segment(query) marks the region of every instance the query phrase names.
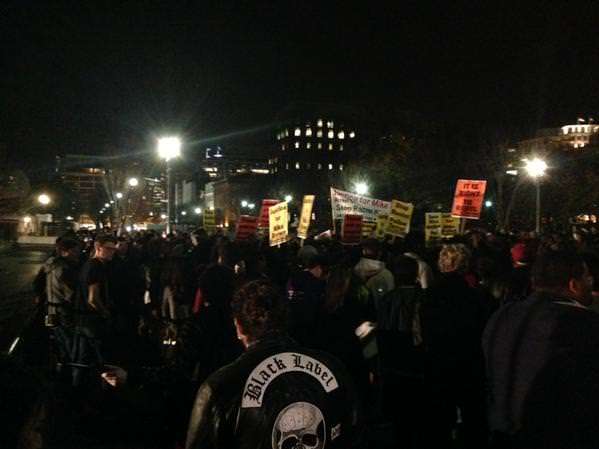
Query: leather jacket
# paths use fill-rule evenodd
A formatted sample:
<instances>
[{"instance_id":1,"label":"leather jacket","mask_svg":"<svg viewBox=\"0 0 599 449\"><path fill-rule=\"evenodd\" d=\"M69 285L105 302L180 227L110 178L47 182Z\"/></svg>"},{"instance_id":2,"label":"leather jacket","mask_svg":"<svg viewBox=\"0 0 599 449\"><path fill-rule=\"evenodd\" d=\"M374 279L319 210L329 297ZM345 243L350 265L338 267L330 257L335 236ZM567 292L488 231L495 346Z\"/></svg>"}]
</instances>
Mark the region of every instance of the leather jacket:
<instances>
[{"instance_id":1,"label":"leather jacket","mask_svg":"<svg viewBox=\"0 0 599 449\"><path fill-rule=\"evenodd\" d=\"M361 447L361 419L355 391L344 367L332 357L325 354L300 347L289 337L279 334L270 336L254 344L238 359L214 373L199 388L191 415L186 444L186 449L275 449L288 448L319 449L350 448Z\"/></svg>"}]
</instances>

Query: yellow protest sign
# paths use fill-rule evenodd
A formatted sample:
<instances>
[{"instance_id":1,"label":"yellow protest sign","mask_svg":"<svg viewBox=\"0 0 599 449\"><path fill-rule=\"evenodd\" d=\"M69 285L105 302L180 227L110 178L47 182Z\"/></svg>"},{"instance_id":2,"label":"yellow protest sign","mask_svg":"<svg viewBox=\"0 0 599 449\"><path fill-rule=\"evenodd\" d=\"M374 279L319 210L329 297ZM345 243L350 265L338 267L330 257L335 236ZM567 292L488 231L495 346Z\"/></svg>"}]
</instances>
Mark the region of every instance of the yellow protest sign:
<instances>
[{"instance_id":1,"label":"yellow protest sign","mask_svg":"<svg viewBox=\"0 0 599 449\"><path fill-rule=\"evenodd\" d=\"M388 215L386 214L379 214L376 219L375 239L376 238L383 241L384 238L388 220Z\"/></svg>"},{"instance_id":2,"label":"yellow protest sign","mask_svg":"<svg viewBox=\"0 0 599 449\"><path fill-rule=\"evenodd\" d=\"M363 222L362 223L362 237L365 238L370 238L375 230L376 224L375 222L371 222L365 221Z\"/></svg>"},{"instance_id":3,"label":"yellow protest sign","mask_svg":"<svg viewBox=\"0 0 599 449\"><path fill-rule=\"evenodd\" d=\"M215 232L214 231L216 227L216 214L214 209L206 209L204 210L203 219L203 226L205 230L209 233Z\"/></svg>"},{"instance_id":4,"label":"yellow protest sign","mask_svg":"<svg viewBox=\"0 0 599 449\"><path fill-rule=\"evenodd\" d=\"M441 240L442 236L442 213L438 212L430 212L425 214L425 240L428 245L435 242Z\"/></svg>"},{"instance_id":5,"label":"yellow protest sign","mask_svg":"<svg viewBox=\"0 0 599 449\"><path fill-rule=\"evenodd\" d=\"M269 236L270 246L275 246L286 242L288 237L288 206L287 202L282 202L269 207Z\"/></svg>"},{"instance_id":6,"label":"yellow protest sign","mask_svg":"<svg viewBox=\"0 0 599 449\"><path fill-rule=\"evenodd\" d=\"M409 232L411 219L413 211L413 204L402 202L397 200L393 200L391 206L391 212L390 212L386 229L386 233L393 236L404 237Z\"/></svg>"},{"instance_id":7,"label":"yellow protest sign","mask_svg":"<svg viewBox=\"0 0 599 449\"><path fill-rule=\"evenodd\" d=\"M305 195L303 198L302 207L299 224L297 232L298 237L304 239L308 238L308 230L310 225L312 213L313 205L315 197L314 195Z\"/></svg>"},{"instance_id":8,"label":"yellow protest sign","mask_svg":"<svg viewBox=\"0 0 599 449\"><path fill-rule=\"evenodd\" d=\"M443 213L441 221L442 228L441 232L443 238L449 238L453 237L459 233L460 227L460 218L453 217L451 213Z\"/></svg>"}]
</instances>

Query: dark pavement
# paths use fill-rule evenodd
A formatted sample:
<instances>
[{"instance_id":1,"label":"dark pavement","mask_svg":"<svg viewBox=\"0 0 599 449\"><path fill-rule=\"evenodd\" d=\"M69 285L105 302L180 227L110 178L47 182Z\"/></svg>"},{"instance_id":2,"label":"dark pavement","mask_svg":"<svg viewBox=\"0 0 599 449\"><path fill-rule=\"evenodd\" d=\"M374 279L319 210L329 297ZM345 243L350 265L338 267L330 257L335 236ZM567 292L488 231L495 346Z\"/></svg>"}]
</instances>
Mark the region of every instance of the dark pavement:
<instances>
[{"instance_id":1,"label":"dark pavement","mask_svg":"<svg viewBox=\"0 0 599 449\"><path fill-rule=\"evenodd\" d=\"M32 285L34 278L42 264L51 252L51 248L43 249L13 248L0 253L0 352L7 351L12 342L32 317L35 308L33 303L34 295L32 289Z\"/></svg>"}]
</instances>

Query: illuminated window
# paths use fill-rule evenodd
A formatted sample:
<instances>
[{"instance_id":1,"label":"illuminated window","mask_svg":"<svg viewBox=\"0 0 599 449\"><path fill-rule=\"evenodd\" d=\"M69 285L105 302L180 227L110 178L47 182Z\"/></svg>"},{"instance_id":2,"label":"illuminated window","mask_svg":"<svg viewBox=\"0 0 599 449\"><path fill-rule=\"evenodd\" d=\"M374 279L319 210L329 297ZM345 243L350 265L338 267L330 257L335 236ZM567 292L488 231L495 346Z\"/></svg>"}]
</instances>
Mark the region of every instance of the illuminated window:
<instances>
[{"instance_id":1,"label":"illuminated window","mask_svg":"<svg viewBox=\"0 0 599 449\"><path fill-rule=\"evenodd\" d=\"M309 142L306 143L306 148L309 149L311 148L311 143Z\"/></svg>"},{"instance_id":2,"label":"illuminated window","mask_svg":"<svg viewBox=\"0 0 599 449\"><path fill-rule=\"evenodd\" d=\"M330 139L333 139L334 137L334 132L335 131L332 130L328 131L327 137Z\"/></svg>"},{"instance_id":3,"label":"illuminated window","mask_svg":"<svg viewBox=\"0 0 599 449\"><path fill-rule=\"evenodd\" d=\"M276 166L274 169L274 173L277 173L278 172L278 168Z\"/></svg>"},{"instance_id":4,"label":"illuminated window","mask_svg":"<svg viewBox=\"0 0 599 449\"><path fill-rule=\"evenodd\" d=\"M305 134L306 134L307 137L312 136L312 131L310 127L309 126L306 130Z\"/></svg>"},{"instance_id":5,"label":"illuminated window","mask_svg":"<svg viewBox=\"0 0 599 449\"><path fill-rule=\"evenodd\" d=\"M355 132L353 131L351 131L349 135L349 137L353 139L355 136Z\"/></svg>"},{"instance_id":6,"label":"illuminated window","mask_svg":"<svg viewBox=\"0 0 599 449\"><path fill-rule=\"evenodd\" d=\"M333 170L333 164L328 164L328 168L329 170Z\"/></svg>"},{"instance_id":7,"label":"illuminated window","mask_svg":"<svg viewBox=\"0 0 599 449\"><path fill-rule=\"evenodd\" d=\"M318 130L317 132L317 136L318 138L322 138L323 137L323 133L322 130Z\"/></svg>"},{"instance_id":8,"label":"illuminated window","mask_svg":"<svg viewBox=\"0 0 599 449\"><path fill-rule=\"evenodd\" d=\"M289 165L287 162L285 165L285 169L288 170L289 170Z\"/></svg>"},{"instance_id":9,"label":"illuminated window","mask_svg":"<svg viewBox=\"0 0 599 449\"><path fill-rule=\"evenodd\" d=\"M324 120L320 119L317 121L317 125L318 127L322 127L323 125L323 121Z\"/></svg>"},{"instance_id":10,"label":"illuminated window","mask_svg":"<svg viewBox=\"0 0 599 449\"><path fill-rule=\"evenodd\" d=\"M333 144L331 143L328 144L328 148L331 152L333 149Z\"/></svg>"},{"instance_id":11,"label":"illuminated window","mask_svg":"<svg viewBox=\"0 0 599 449\"><path fill-rule=\"evenodd\" d=\"M298 162L295 163L295 168L298 169L300 169L300 163Z\"/></svg>"},{"instance_id":12,"label":"illuminated window","mask_svg":"<svg viewBox=\"0 0 599 449\"><path fill-rule=\"evenodd\" d=\"M298 126L298 128L296 128L294 132L294 136L301 136L301 130Z\"/></svg>"},{"instance_id":13,"label":"illuminated window","mask_svg":"<svg viewBox=\"0 0 599 449\"><path fill-rule=\"evenodd\" d=\"M340 139L344 139L345 138L345 134L344 131L340 131L338 134L338 138Z\"/></svg>"},{"instance_id":14,"label":"illuminated window","mask_svg":"<svg viewBox=\"0 0 599 449\"><path fill-rule=\"evenodd\" d=\"M343 164L340 164L339 166L339 170L342 171L343 171Z\"/></svg>"},{"instance_id":15,"label":"illuminated window","mask_svg":"<svg viewBox=\"0 0 599 449\"><path fill-rule=\"evenodd\" d=\"M286 145L284 144L282 144L282 150L285 151L286 147Z\"/></svg>"},{"instance_id":16,"label":"illuminated window","mask_svg":"<svg viewBox=\"0 0 599 449\"><path fill-rule=\"evenodd\" d=\"M289 135L289 131L287 128L285 131L285 137L288 137Z\"/></svg>"},{"instance_id":17,"label":"illuminated window","mask_svg":"<svg viewBox=\"0 0 599 449\"><path fill-rule=\"evenodd\" d=\"M339 149L339 151L343 151L344 147L343 144L340 144Z\"/></svg>"},{"instance_id":18,"label":"illuminated window","mask_svg":"<svg viewBox=\"0 0 599 449\"><path fill-rule=\"evenodd\" d=\"M317 149L322 149L322 143L318 143L317 147L319 148Z\"/></svg>"},{"instance_id":19,"label":"illuminated window","mask_svg":"<svg viewBox=\"0 0 599 449\"><path fill-rule=\"evenodd\" d=\"M333 121L329 121L328 123L327 121L327 128L331 129L335 126L334 125Z\"/></svg>"},{"instance_id":20,"label":"illuminated window","mask_svg":"<svg viewBox=\"0 0 599 449\"><path fill-rule=\"evenodd\" d=\"M317 168L319 170L323 169L322 168L322 164L318 163Z\"/></svg>"},{"instance_id":21,"label":"illuminated window","mask_svg":"<svg viewBox=\"0 0 599 449\"><path fill-rule=\"evenodd\" d=\"M295 148L298 149L300 148L300 144L299 142L295 142Z\"/></svg>"},{"instance_id":22,"label":"illuminated window","mask_svg":"<svg viewBox=\"0 0 599 449\"><path fill-rule=\"evenodd\" d=\"M281 135L279 132L277 135L277 140L280 140L281 139Z\"/></svg>"}]
</instances>

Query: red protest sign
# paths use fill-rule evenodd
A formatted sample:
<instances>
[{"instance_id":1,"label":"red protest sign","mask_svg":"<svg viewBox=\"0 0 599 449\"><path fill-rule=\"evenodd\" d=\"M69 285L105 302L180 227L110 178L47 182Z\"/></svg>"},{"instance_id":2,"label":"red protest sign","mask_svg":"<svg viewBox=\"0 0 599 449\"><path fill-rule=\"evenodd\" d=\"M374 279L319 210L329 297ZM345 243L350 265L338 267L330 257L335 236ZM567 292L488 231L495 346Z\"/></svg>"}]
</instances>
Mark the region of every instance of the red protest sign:
<instances>
[{"instance_id":1,"label":"red protest sign","mask_svg":"<svg viewBox=\"0 0 599 449\"><path fill-rule=\"evenodd\" d=\"M260 213L259 225L257 225L261 228L269 228L269 208L274 205L278 204L281 200L271 199L263 199L261 208Z\"/></svg>"},{"instance_id":2,"label":"red protest sign","mask_svg":"<svg viewBox=\"0 0 599 449\"><path fill-rule=\"evenodd\" d=\"M243 215L239 217L237 225L236 236L236 240L247 240L250 236L256 232L258 225L258 217Z\"/></svg>"},{"instance_id":3,"label":"red protest sign","mask_svg":"<svg viewBox=\"0 0 599 449\"><path fill-rule=\"evenodd\" d=\"M472 219L479 219L481 213L486 187L486 180L464 180L460 179L457 182L451 215L454 217Z\"/></svg>"},{"instance_id":4,"label":"red protest sign","mask_svg":"<svg viewBox=\"0 0 599 449\"><path fill-rule=\"evenodd\" d=\"M360 242L362 231L362 222L363 218L362 215L346 214L344 217L342 227L342 242L348 244L356 244Z\"/></svg>"}]
</instances>

